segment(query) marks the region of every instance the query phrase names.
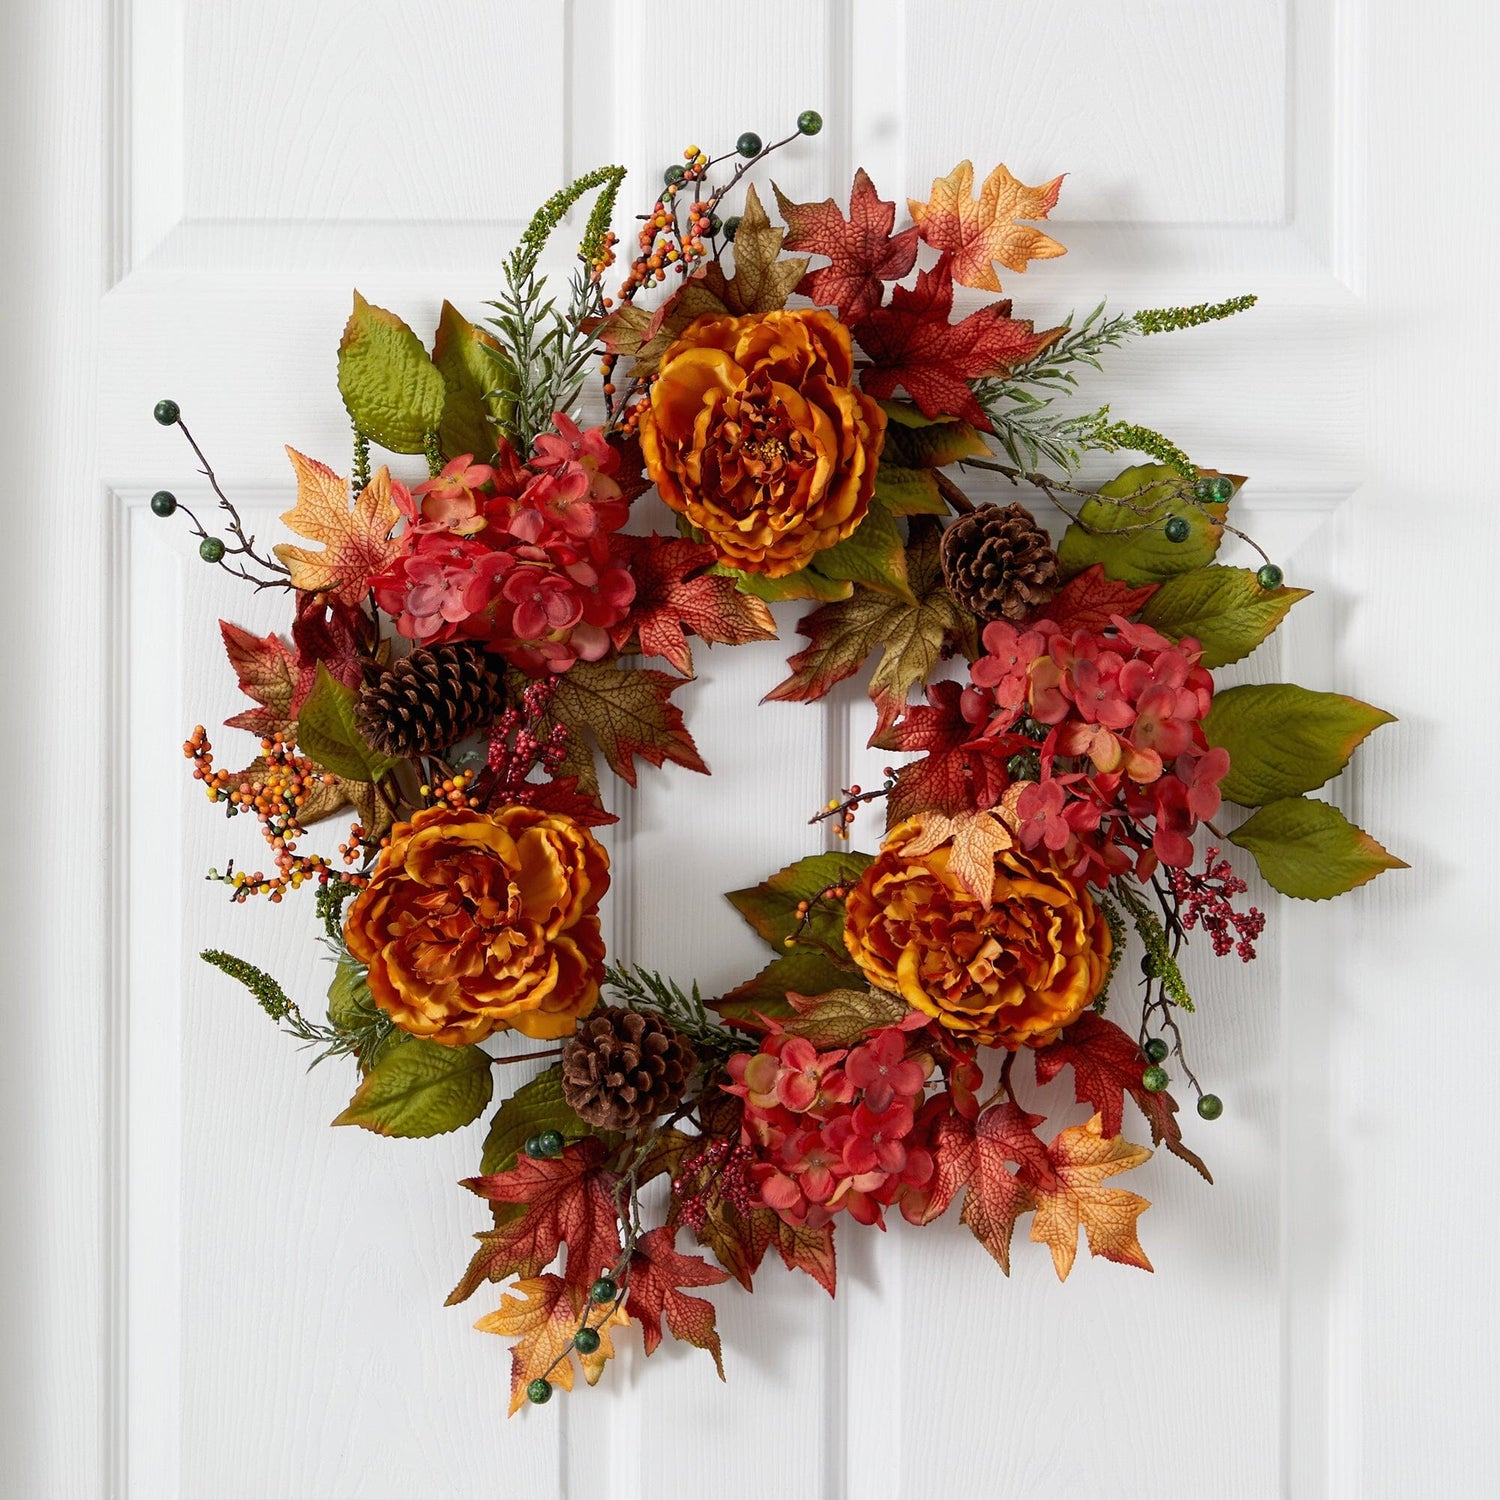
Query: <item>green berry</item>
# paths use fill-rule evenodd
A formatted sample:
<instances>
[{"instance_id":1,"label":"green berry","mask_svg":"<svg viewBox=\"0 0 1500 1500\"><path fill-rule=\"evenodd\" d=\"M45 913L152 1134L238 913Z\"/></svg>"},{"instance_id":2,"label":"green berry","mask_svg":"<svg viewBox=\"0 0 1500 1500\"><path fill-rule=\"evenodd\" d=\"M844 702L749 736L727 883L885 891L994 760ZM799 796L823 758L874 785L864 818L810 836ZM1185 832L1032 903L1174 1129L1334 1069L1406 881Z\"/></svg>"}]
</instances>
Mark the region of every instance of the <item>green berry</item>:
<instances>
[{"instance_id":1,"label":"green berry","mask_svg":"<svg viewBox=\"0 0 1500 1500\"><path fill-rule=\"evenodd\" d=\"M1219 1096L1212 1094L1205 1094L1199 1098L1197 1105L1197 1112L1204 1120L1213 1120L1219 1118L1223 1111L1223 1104Z\"/></svg>"},{"instance_id":2,"label":"green berry","mask_svg":"<svg viewBox=\"0 0 1500 1500\"><path fill-rule=\"evenodd\" d=\"M591 1284L590 1297L593 1302L600 1305L614 1301L618 1293L618 1286L611 1276L602 1276Z\"/></svg>"},{"instance_id":3,"label":"green berry","mask_svg":"<svg viewBox=\"0 0 1500 1500\"><path fill-rule=\"evenodd\" d=\"M543 1154L540 1144L540 1135L534 1134L526 1139L522 1148L525 1156L535 1159L540 1159Z\"/></svg>"},{"instance_id":4,"label":"green berry","mask_svg":"<svg viewBox=\"0 0 1500 1500\"><path fill-rule=\"evenodd\" d=\"M663 180L666 185L671 186L681 183L685 176L685 169L681 164L673 163L666 168L663 173Z\"/></svg>"},{"instance_id":5,"label":"green berry","mask_svg":"<svg viewBox=\"0 0 1500 1500\"><path fill-rule=\"evenodd\" d=\"M797 127L799 132L804 135L811 136L818 134L822 129L823 121L821 114L814 110L809 109L800 113L797 119Z\"/></svg>"},{"instance_id":6,"label":"green berry","mask_svg":"<svg viewBox=\"0 0 1500 1500\"><path fill-rule=\"evenodd\" d=\"M1179 516L1172 516L1167 521L1164 529L1167 540L1173 543L1180 543L1186 541L1191 533L1191 526L1187 519Z\"/></svg>"},{"instance_id":7,"label":"green berry","mask_svg":"<svg viewBox=\"0 0 1500 1500\"><path fill-rule=\"evenodd\" d=\"M1167 1072L1160 1065L1153 1064L1145 1069L1141 1078L1142 1087L1149 1093L1156 1094L1163 1092L1167 1087L1170 1081Z\"/></svg>"},{"instance_id":8,"label":"green berry","mask_svg":"<svg viewBox=\"0 0 1500 1500\"><path fill-rule=\"evenodd\" d=\"M1201 502L1207 502L1213 500L1212 480L1206 477L1196 480L1194 487L1194 497Z\"/></svg>"},{"instance_id":9,"label":"green berry","mask_svg":"<svg viewBox=\"0 0 1500 1500\"><path fill-rule=\"evenodd\" d=\"M763 145L761 137L756 133L748 131L740 136L736 143L736 149L739 155L746 158L752 158L760 154Z\"/></svg>"},{"instance_id":10,"label":"green berry","mask_svg":"<svg viewBox=\"0 0 1500 1500\"><path fill-rule=\"evenodd\" d=\"M527 1387L527 1398L532 1404L541 1405L550 1400L553 1392L550 1382L545 1379L539 1378L531 1381Z\"/></svg>"},{"instance_id":11,"label":"green berry","mask_svg":"<svg viewBox=\"0 0 1500 1500\"><path fill-rule=\"evenodd\" d=\"M156 516L164 518L170 517L175 511L177 507L176 497L170 492L161 489L153 495L150 502L150 508Z\"/></svg>"},{"instance_id":12,"label":"green berry","mask_svg":"<svg viewBox=\"0 0 1500 1500\"><path fill-rule=\"evenodd\" d=\"M174 400L164 399L157 402L153 412L154 418L158 424L166 426L174 425L180 418L180 408Z\"/></svg>"},{"instance_id":13,"label":"green berry","mask_svg":"<svg viewBox=\"0 0 1500 1500\"><path fill-rule=\"evenodd\" d=\"M722 228L725 239L731 243L735 239L741 222L740 216L734 215L723 222Z\"/></svg>"},{"instance_id":14,"label":"green berry","mask_svg":"<svg viewBox=\"0 0 1500 1500\"><path fill-rule=\"evenodd\" d=\"M595 1329L588 1327L582 1327L574 1335L573 1343L576 1350L583 1355L592 1354L598 1350L601 1341L599 1333Z\"/></svg>"},{"instance_id":15,"label":"green berry","mask_svg":"<svg viewBox=\"0 0 1500 1500\"><path fill-rule=\"evenodd\" d=\"M1234 487L1232 481L1224 476L1216 476L1209 481L1211 489L1211 499L1217 502L1227 502L1233 497Z\"/></svg>"},{"instance_id":16,"label":"green berry","mask_svg":"<svg viewBox=\"0 0 1500 1500\"><path fill-rule=\"evenodd\" d=\"M1144 1048L1145 1054L1152 1064L1161 1064L1168 1055L1169 1051L1168 1043L1160 1037L1153 1037L1147 1041Z\"/></svg>"},{"instance_id":17,"label":"green berry","mask_svg":"<svg viewBox=\"0 0 1500 1500\"><path fill-rule=\"evenodd\" d=\"M555 1130L547 1130L540 1133L536 1138L537 1154L543 1158L555 1158L560 1156L564 1149L565 1142L561 1133Z\"/></svg>"},{"instance_id":18,"label":"green berry","mask_svg":"<svg viewBox=\"0 0 1500 1500\"><path fill-rule=\"evenodd\" d=\"M200 542L199 555L205 561L212 564L218 563L223 559L226 550L224 542L219 538L210 536L205 538Z\"/></svg>"},{"instance_id":19,"label":"green berry","mask_svg":"<svg viewBox=\"0 0 1500 1500\"><path fill-rule=\"evenodd\" d=\"M711 237L719 235L724 227L724 223L718 214L711 214L709 221L709 233Z\"/></svg>"},{"instance_id":20,"label":"green berry","mask_svg":"<svg viewBox=\"0 0 1500 1500\"><path fill-rule=\"evenodd\" d=\"M1259 568L1256 575L1257 582L1261 589L1267 591L1273 591L1281 587L1284 577L1283 570L1275 564L1267 563Z\"/></svg>"}]
</instances>

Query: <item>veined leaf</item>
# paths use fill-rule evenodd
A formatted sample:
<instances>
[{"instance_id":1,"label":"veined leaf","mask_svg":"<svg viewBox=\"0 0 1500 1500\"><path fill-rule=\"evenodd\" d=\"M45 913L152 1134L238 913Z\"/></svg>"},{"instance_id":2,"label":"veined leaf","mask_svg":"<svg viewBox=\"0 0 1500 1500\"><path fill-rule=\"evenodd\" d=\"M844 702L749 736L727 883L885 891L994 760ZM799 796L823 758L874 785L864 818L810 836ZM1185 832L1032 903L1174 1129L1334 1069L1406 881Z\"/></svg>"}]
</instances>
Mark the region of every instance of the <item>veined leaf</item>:
<instances>
[{"instance_id":1,"label":"veined leaf","mask_svg":"<svg viewBox=\"0 0 1500 1500\"><path fill-rule=\"evenodd\" d=\"M1144 622L1174 638L1195 637L1203 647L1203 665L1215 668L1241 660L1274 632L1293 605L1311 591L1284 586L1263 590L1253 569L1211 565L1166 580L1140 611Z\"/></svg>"},{"instance_id":2,"label":"veined leaf","mask_svg":"<svg viewBox=\"0 0 1500 1500\"><path fill-rule=\"evenodd\" d=\"M1226 749L1232 764L1220 787L1225 797L1248 807L1314 790L1342 771L1357 746L1378 726L1393 721L1393 716L1356 699L1337 694L1311 691L1291 683L1235 687L1216 695L1203 727L1210 744Z\"/></svg>"},{"instance_id":3,"label":"veined leaf","mask_svg":"<svg viewBox=\"0 0 1500 1500\"><path fill-rule=\"evenodd\" d=\"M837 580L854 582L915 604L908 580L904 543L892 512L882 500L878 488L865 517L849 537L817 554L812 566L822 575Z\"/></svg>"},{"instance_id":4,"label":"veined leaf","mask_svg":"<svg viewBox=\"0 0 1500 1500\"><path fill-rule=\"evenodd\" d=\"M510 402L489 399L489 393L515 375L495 336L469 322L448 301L444 301L433 345L432 359L443 379L445 395L438 431L442 452L449 458L468 453L487 463L497 448L497 418L502 424L510 419Z\"/></svg>"},{"instance_id":5,"label":"veined leaf","mask_svg":"<svg viewBox=\"0 0 1500 1500\"><path fill-rule=\"evenodd\" d=\"M357 694L331 676L325 664L319 662L314 685L297 718L297 743L302 752L327 770L346 780L374 783L400 763L369 746L356 723Z\"/></svg>"},{"instance_id":6,"label":"veined leaf","mask_svg":"<svg viewBox=\"0 0 1500 1500\"><path fill-rule=\"evenodd\" d=\"M971 424L955 417L927 417L912 403L887 400L879 403L888 418L881 462L907 469L926 469L945 466L966 458L987 458L989 450L978 430Z\"/></svg>"},{"instance_id":7,"label":"veined leaf","mask_svg":"<svg viewBox=\"0 0 1500 1500\"><path fill-rule=\"evenodd\" d=\"M415 1038L384 1053L358 1087L347 1108L332 1122L336 1125L354 1124L388 1137L429 1137L460 1128L478 1118L490 1100L493 1085L489 1055L477 1046L453 1048L421 1038Z\"/></svg>"},{"instance_id":8,"label":"veined leaf","mask_svg":"<svg viewBox=\"0 0 1500 1500\"><path fill-rule=\"evenodd\" d=\"M353 310L338 348L338 385L356 429L386 449L400 453L422 453L427 436L438 431L443 414L446 394L444 379L413 331L397 315L369 303L356 290Z\"/></svg>"},{"instance_id":9,"label":"veined leaf","mask_svg":"<svg viewBox=\"0 0 1500 1500\"><path fill-rule=\"evenodd\" d=\"M1329 899L1366 883L1385 870L1408 867L1329 804L1304 797L1289 797L1266 804L1229 835L1230 841L1252 853L1266 881L1283 894L1304 899Z\"/></svg>"}]
</instances>

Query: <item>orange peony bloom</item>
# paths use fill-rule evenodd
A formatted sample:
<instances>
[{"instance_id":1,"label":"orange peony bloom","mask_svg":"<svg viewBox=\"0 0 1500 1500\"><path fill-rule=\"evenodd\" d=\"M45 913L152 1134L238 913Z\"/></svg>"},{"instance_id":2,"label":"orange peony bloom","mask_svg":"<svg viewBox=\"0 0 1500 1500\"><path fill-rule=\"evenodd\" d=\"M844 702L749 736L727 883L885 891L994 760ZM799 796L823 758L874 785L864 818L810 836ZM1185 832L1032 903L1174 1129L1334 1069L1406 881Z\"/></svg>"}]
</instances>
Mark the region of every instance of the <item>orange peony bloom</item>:
<instances>
[{"instance_id":1,"label":"orange peony bloom","mask_svg":"<svg viewBox=\"0 0 1500 1500\"><path fill-rule=\"evenodd\" d=\"M886 419L876 401L850 386L853 370L850 334L833 316L818 309L698 318L665 353L648 402L642 405L639 433L646 466L665 503L703 533L730 567L779 578L803 568L818 552L851 535L868 512Z\"/></svg>"},{"instance_id":2,"label":"orange peony bloom","mask_svg":"<svg viewBox=\"0 0 1500 1500\"><path fill-rule=\"evenodd\" d=\"M980 1043L1013 1048L1050 1042L1096 998L1107 976L1112 942L1107 923L1084 886L1016 848L995 854L995 885L991 902L978 901L949 871L950 842L916 856L905 850L923 831L920 816L895 826L848 899L845 945L873 985L896 993L946 1027Z\"/></svg>"},{"instance_id":3,"label":"orange peony bloom","mask_svg":"<svg viewBox=\"0 0 1500 1500\"><path fill-rule=\"evenodd\" d=\"M453 1047L475 1042L498 1030L513 1028L535 1039L569 1036L598 1000L605 952L596 907L609 882L607 854L591 833L563 815L510 806L492 815L437 806L395 826L368 885L349 907L344 932L350 954L368 966L368 983L375 1003L406 1031Z\"/></svg>"}]
</instances>

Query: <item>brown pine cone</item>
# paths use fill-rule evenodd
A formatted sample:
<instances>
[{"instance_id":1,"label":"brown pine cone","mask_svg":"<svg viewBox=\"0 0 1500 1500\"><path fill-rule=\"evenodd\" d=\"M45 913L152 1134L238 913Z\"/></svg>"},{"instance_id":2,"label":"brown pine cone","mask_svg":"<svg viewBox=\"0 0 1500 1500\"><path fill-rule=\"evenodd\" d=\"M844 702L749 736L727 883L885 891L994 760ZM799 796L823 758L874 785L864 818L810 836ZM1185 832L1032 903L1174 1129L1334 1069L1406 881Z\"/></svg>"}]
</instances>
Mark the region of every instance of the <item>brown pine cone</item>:
<instances>
[{"instance_id":1,"label":"brown pine cone","mask_svg":"<svg viewBox=\"0 0 1500 1500\"><path fill-rule=\"evenodd\" d=\"M598 1128L626 1132L674 1108L681 1101L696 1058L690 1043L664 1019L649 1013L602 1005L585 1018L561 1051L562 1090L565 1101L582 1120Z\"/></svg>"},{"instance_id":2,"label":"brown pine cone","mask_svg":"<svg viewBox=\"0 0 1500 1500\"><path fill-rule=\"evenodd\" d=\"M456 642L418 648L392 665L379 679L362 690L356 720L367 741L383 754L401 758L446 752L454 743L494 722L501 710L504 697L480 647L472 642Z\"/></svg>"},{"instance_id":3,"label":"brown pine cone","mask_svg":"<svg viewBox=\"0 0 1500 1500\"><path fill-rule=\"evenodd\" d=\"M949 593L980 618L1020 621L1049 602L1060 586L1056 556L1046 532L1038 526L1033 515L1021 504L984 505L958 518L945 532L941 546L941 565Z\"/></svg>"}]
</instances>

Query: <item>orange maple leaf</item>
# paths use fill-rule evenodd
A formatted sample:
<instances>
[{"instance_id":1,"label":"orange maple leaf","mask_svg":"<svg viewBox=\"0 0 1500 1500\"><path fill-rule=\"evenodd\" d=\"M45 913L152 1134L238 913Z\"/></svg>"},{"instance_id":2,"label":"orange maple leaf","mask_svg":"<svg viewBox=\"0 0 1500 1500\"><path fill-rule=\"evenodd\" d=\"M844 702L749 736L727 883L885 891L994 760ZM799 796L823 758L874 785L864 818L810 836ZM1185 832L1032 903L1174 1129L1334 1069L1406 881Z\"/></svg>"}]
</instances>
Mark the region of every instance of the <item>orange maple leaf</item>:
<instances>
[{"instance_id":1,"label":"orange maple leaf","mask_svg":"<svg viewBox=\"0 0 1500 1500\"><path fill-rule=\"evenodd\" d=\"M947 841L952 840L947 869L975 899L988 903L992 900L994 888L994 856L1015 846L1015 839L1011 828L1000 816L988 811L965 811L954 816L935 810L921 813L921 831L903 844L903 853L915 856L931 852Z\"/></svg>"},{"instance_id":2,"label":"orange maple leaf","mask_svg":"<svg viewBox=\"0 0 1500 1500\"><path fill-rule=\"evenodd\" d=\"M945 177L935 178L929 202L909 201L909 209L923 240L938 250L952 252L954 279L966 286L998 292L1002 287L991 263L996 262L1016 272L1024 272L1030 259L1055 258L1067 252L1061 244L1019 220L1045 218L1058 199L1062 176L1038 187L1028 187L1017 180L1002 163L983 182L978 200L972 197L974 165L966 159Z\"/></svg>"},{"instance_id":3,"label":"orange maple leaf","mask_svg":"<svg viewBox=\"0 0 1500 1500\"><path fill-rule=\"evenodd\" d=\"M620 1306L607 1311L590 1303L586 1286L568 1283L555 1274L548 1274L519 1280L505 1293L497 1310L476 1320L476 1330L519 1338L512 1348L511 1399L508 1414L513 1415L526 1401L527 1385L539 1377L570 1392L574 1377L573 1360L576 1354L589 1386L598 1383L606 1361L613 1356L611 1327L628 1325L630 1319ZM587 1356L572 1349L572 1339L586 1317L600 1339L598 1348Z\"/></svg>"},{"instance_id":4,"label":"orange maple leaf","mask_svg":"<svg viewBox=\"0 0 1500 1500\"><path fill-rule=\"evenodd\" d=\"M1062 1130L1047 1147L1052 1173L1022 1170L1037 1207L1029 1235L1033 1241L1049 1245L1059 1279L1066 1280L1076 1258L1078 1230L1082 1225L1092 1254L1149 1271L1153 1269L1136 1235L1138 1216L1151 1205L1147 1199L1121 1189L1104 1186L1106 1179L1147 1161L1153 1152L1118 1136L1105 1137L1099 1113L1086 1124Z\"/></svg>"},{"instance_id":5,"label":"orange maple leaf","mask_svg":"<svg viewBox=\"0 0 1500 1500\"><path fill-rule=\"evenodd\" d=\"M350 507L348 483L331 469L287 447L298 482L297 503L280 519L300 536L325 544L321 551L284 543L273 548L278 558L288 567L292 584L298 589L322 594L349 606L358 605L366 592L370 578L385 568L399 552L402 544L390 535L401 516L392 498L390 473L385 466L378 470Z\"/></svg>"}]
</instances>

